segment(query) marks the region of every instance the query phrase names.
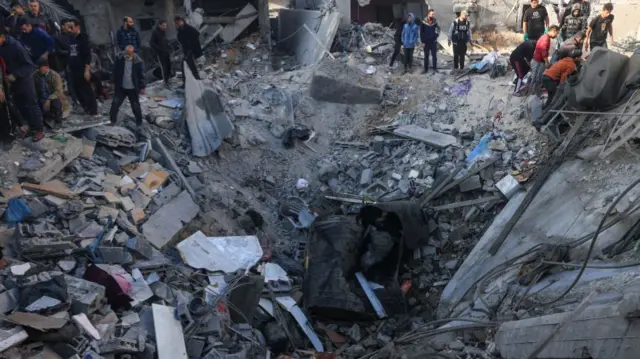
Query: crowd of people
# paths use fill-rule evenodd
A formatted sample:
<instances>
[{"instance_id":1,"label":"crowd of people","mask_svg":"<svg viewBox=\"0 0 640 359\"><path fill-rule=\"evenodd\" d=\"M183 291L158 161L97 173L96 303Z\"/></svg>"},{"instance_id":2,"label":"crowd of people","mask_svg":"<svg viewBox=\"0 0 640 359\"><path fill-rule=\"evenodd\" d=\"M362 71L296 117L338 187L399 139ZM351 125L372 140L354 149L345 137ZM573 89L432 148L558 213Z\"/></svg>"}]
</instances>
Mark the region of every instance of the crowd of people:
<instances>
[{"instance_id":1,"label":"crowd of people","mask_svg":"<svg viewBox=\"0 0 640 359\"><path fill-rule=\"evenodd\" d=\"M137 124L141 125L143 121L139 95L145 92L145 66L140 55L141 49L140 37L132 17L124 17L123 24L117 31L115 45L118 51L110 72L104 69L87 34L83 32L79 19L64 19L59 25L43 13L38 0L29 0L27 9L19 0L11 3L11 12L3 21L0 28L0 134L3 140L12 140L15 136L22 137L31 136L35 143L44 137L44 123L60 124L70 115L73 107L89 116L100 118L97 99L100 95L107 100L110 96L102 81L111 81L113 98L110 114L111 123L116 124L119 109L125 100L129 100ZM199 79L195 60L202 55L198 30L186 23L184 17L176 16L174 20L183 53L183 59L195 77ZM151 38L149 45L157 59L163 80L168 85L172 75L171 59L172 49L166 35L168 26L166 20L159 20ZM66 81L68 92L63 91Z\"/></svg>"},{"instance_id":2,"label":"crowd of people","mask_svg":"<svg viewBox=\"0 0 640 359\"><path fill-rule=\"evenodd\" d=\"M413 59L416 46L422 46L424 53L424 69L422 73L428 73L429 67L429 59L431 56L432 62L432 69L433 73L438 73L437 53L438 45L437 41L441 32L441 28L436 18L436 14L434 9L429 9L427 13L427 17L421 21L415 18L414 14L409 13L405 19L399 17L395 21L395 36L394 34L395 45L389 66L392 67L401 51L404 47L404 72L407 73L413 70ZM471 24L469 20L467 11L461 11L458 16L451 23L448 30L448 44L453 47L454 62L454 71L459 71L464 69L465 59L468 45L472 40Z\"/></svg>"}]
</instances>

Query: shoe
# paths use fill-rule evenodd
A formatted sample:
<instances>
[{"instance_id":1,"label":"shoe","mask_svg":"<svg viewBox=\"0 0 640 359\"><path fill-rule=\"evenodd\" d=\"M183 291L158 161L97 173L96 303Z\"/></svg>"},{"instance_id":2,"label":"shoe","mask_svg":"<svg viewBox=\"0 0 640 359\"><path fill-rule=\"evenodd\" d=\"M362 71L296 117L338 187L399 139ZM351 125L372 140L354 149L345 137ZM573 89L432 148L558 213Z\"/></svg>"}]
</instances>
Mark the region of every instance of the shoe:
<instances>
[{"instance_id":1,"label":"shoe","mask_svg":"<svg viewBox=\"0 0 640 359\"><path fill-rule=\"evenodd\" d=\"M440 72L436 69L434 69L433 72L433 74L437 74Z\"/></svg>"},{"instance_id":2,"label":"shoe","mask_svg":"<svg viewBox=\"0 0 640 359\"><path fill-rule=\"evenodd\" d=\"M17 128L18 136L20 138L25 138L27 136L28 132L27 128L26 126L22 126Z\"/></svg>"},{"instance_id":3,"label":"shoe","mask_svg":"<svg viewBox=\"0 0 640 359\"><path fill-rule=\"evenodd\" d=\"M44 138L45 136L44 132L42 131L36 131L32 137L32 141L34 142L38 142Z\"/></svg>"},{"instance_id":4,"label":"shoe","mask_svg":"<svg viewBox=\"0 0 640 359\"><path fill-rule=\"evenodd\" d=\"M427 74L428 72L428 70L425 70L421 71L421 74Z\"/></svg>"}]
</instances>

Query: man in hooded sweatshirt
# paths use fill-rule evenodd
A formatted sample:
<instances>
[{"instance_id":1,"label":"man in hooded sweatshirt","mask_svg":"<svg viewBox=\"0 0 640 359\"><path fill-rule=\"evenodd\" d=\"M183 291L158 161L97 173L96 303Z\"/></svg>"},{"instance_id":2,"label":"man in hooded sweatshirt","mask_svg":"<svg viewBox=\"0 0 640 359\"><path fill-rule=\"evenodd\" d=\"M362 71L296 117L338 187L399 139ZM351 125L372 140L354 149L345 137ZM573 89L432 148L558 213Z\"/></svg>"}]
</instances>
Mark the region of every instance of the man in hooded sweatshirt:
<instances>
[{"instance_id":1,"label":"man in hooded sweatshirt","mask_svg":"<svg viewBox=\"0 0 640 359\"><path fill-rule=\"evenodd\" d=\"M454 71L459 68L460 70L464 69L464 65L467 48L467 44L472 40L471 25L468 19L468 11L462 11L459 17L453 21L449 29L448 41L449 45L453 44L454 66Z\"/></svg>"},{"instance_id":2,"label":"man in hooded sweatshirt","mask_svg":"<svg viewBox=\"0 0 640 359\"><path fill-rule=\"evenodd\" d=\"M393 65L398 55L400 54L402 46L402 34L405 22L402 18L396 18L394 22L395 26L394 43L394 51L391 58L390 62L389 67L393 67Z\"/></svg>"},{"instance_id":3,"label":"man in hooded sweatshirt","mask_svg":"<svg viewBox=\"0 0 640 359\"><path fill-rule=\"evenodd\" d=\"M586 30L587 24L587 19L581 12L581 5L577 3L572 5L570 14L564 18L564 21L561 27L561 38L559 42L561 42L571 38L580 31Z\"/></svg>"},{"instance_id":4,"label":"man in hooded sweatshirt","mask_svg":"<svg viewBox=\"0 0 640 359\"><path fill-rule=\"evenodd\" d=\"M409 13L407 17L407 23L404 25L402 35L402 43L404 47L405 51L405 64L404 62L405 73L412 69L413 61L413 56L416 44L418 40L418 36L419 30L418 26L415 22L414 14Z\"/></svg>"},{"instance_id":5,"label":"man in hooded sweatshirt","mask_svg":"<svg viewBox=\"0 0 640 359\"><path fill-rule=\"evenodd\" d=\"M36 23L33 23L33 20L22 18L20 22L22 33L20 36L20 40L31 56L32 62L36 62L41 58L48 59L49 56L53 56L54 48L54 41L45 31L38 27Z\"/></svg>"},{"instance_id":6,"label":"man in hooded sweatshirt","mask_svg":"<svg viewBox=\"0 0 640 359\"><path fill-rule=\"evenodd\" d=\"M428 12L427 18L421 23L421 42L423 43L424 53L424 73L428 73L428 64L429 54L431 54L433 71L434 73L438 73L437 66L437 40L440 33L440 27L435 16L435 10L431 9Z\"/></svg>"}]
</instances>

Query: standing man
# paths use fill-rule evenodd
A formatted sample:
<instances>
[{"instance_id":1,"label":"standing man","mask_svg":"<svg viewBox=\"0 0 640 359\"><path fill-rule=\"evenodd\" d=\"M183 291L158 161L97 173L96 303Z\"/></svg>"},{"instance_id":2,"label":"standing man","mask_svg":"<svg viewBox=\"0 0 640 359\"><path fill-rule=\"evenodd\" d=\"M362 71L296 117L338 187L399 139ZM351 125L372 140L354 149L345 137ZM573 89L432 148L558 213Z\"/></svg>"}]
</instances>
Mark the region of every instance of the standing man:
<instances>
[{"instance_id":1,"label":"standing man","mask_svg":"<svg viewBox=\"0 0 640 359\"><path fill-rule=\"evenodd\" d=\"M531 68L532 75L529 84L529 94L539 94L540 87L544 71L549 67L549 52L551 44L551 39L555 39L559 32L558 26L554 25L549 28L547 33L540 37L536 43L536 47L533 56Z\"/></svg>"},{"instance_id":2,"label":"standing man","mask_svg":"<svg viewBox=\"0 0 640 359\"><path fill-rule=\"evenodd\" d=\"M435 16L435 10L429 9L427 18L423 22L421 26L421 42L423 43L424 53L424 73L428 73L428 65L429 53L431 54L432 60L433 72L434 74L438 72L437 67L437 40L440 33L440 27Z\"/></svg>"},{"instance_id":3,"label":"standing man","mask_svg":"<svg viewBox=\"0 0 640 359\"><path fill-rule=\"evenodd\" d=\"M448 43L450 46L453 42L454 70L455 71L459 68L460 70L464 69L464 65L467 48L467 44L471 41L472 37L471 26L468 20L468 12L465 10L461 12L459 17L453 21L449 29L448 39L449 39Z\"/></svg>"},{"instance_id":4,"label":"standing man","mask_svg":"<svg viewBox=\"0 0 640 359\"><path fill-rule=\"evenodd\" d=\"M38 69L33 75L33 79L38 101L42 110L44 116L53 119L58 124L62 122L63 118L67 117L70 111L70 107L63 89L63 81L60 75L53 70L51 70L47 61L43 59L39 59L37 63Z\"/></svg>"},{"instance_id":5,"label":"standing man","mask_svg":"<svg viewBox=\"0 0 640 359\"><path fill-rule=\"evenodd\" d=\"M20 19L25 16L25 11L23 5L18 0L14 0L11 4L11 12L7 18L5 18L5 30L11 35L15 37L19 36L21 32L20 23Z\"/></svg>"},{"instance_id":6,"label":"standing man","mask_svg":"<svg viewBox=\"0 0 640 359\"><path fill-rule=\"evenodd\" d=\"M29 7L29 12L25 14L25 17L30 20L30 23L40 28L49 34L55 34L56 30L55 26L52 20L41 11L40 4L38 0L30 0L28 5Z\"/></svg>"},{"instance_id":7,"label":"standing man","mask_svg":"<svg viewBox=\"0 0 640 359\"><path fill-rule=\"evenodd\" d=\"M171 48L167 39L166 32L168 26L167 21L161 19L151 35L150 46L155 52L159 62L162 73L163 80L165 85L168 85L171 77Z\"/></svg>"},{"instance_id":8,"label":"standing man","mask_svg":"<svg viewBox=\"0 0 640 359\"><path fill-rule=\"evenodd\" d=\"M401 18L396 18L394 22L395 23L394 44L394 51L392 55L389 67L392 68L395 61L398 55L400 54L402 46L402 32L404 27L405 21Z\"/></svg>"},{"instance_id":9,"label":"standing man","mask_svg":"<svg viewBox=\"0 0 640 359\"><path fill-rule=\"evenodd\" d=\"M201 34L195 28L186 23L184 18L180 16L176 16L174 19L175 25L178 31L177 38L181 45L183 52L183 68L184 66L184 62L186 62L195 79L200 80L199 73L194 60L202 56L202 51L199 38Z\"/></svg>"},{"instance_id":10,"label":"standing man","mask_svg":"<svg viewBox=\"0 0 640 359\"><path fill-rule=\"evenodd\" d=\"M129 16L125 16L123 20L123 25L117 32L117 45L120 51L124 51L127 46L129 45L134 46L135 52L139 52L140 48L140 36L138 32L134 26L135 24L133 19Z\"/></svg>"},{"instance_id":11,"label":"standing man","mask_svg":"<svg viewBox=\"0 0 640 359\"><path fill-rule=\"evenodd\" d=\"M20 39L24 46L31 56L31 60L35 63L41 58L47 59L50 54L53 58L54 48L54 41L46 32L35 24L32 23L33 20L22 18L20 20L22 32Z\"/></svg>"},{"instance_id":12,"label":"standing man","mask_svg":"<svg viewBox=\"0 0 640 359\"><path fill-rule=\"evenodd\" d=\"M607 48L607 35L610 35L611 39L613 39L613 28L612 23L614 19L614 15L612 14L613 8L613 3L606 3L598 16L594 18L588 26L586 34L587 40L586 47L592 51L595 47L603 47Z\"/></svg>"},{"instance_id":13,"label":"standing man","mask_svg":"<svg viewBox=\"0 0 640 359\"><path fill-rule=\"evenodd\" d=\"M561 42L571 38L576 35L580 31L586 30L587 24L587 19L581 11L580 4L572 4L571 10L571 14L565 17L561 29Z\"/></svg>"},{"instance_id":14,"label":"standing man","mask_svg":"<svg viewBox=\"0 0 640 359\"><path fill-rule=\"evenodd\" d=\"M517 80L516 87L514 91L514 95L518 94L521 89L524 77L530 70L531 63L535 49L536 45L536 41L532 40L526 40L516 48L510 55L510 63L516 74Z\"/></svg>"},{"instance_id":15,"label":"standing man","mask_svg":"<svg viewBox=\"0 0 640 359\"><path fill-rule=\"evenodd\" d=\"M112 125L116 125L118 112L120 107L126 98L128 98L138 127L142 125L142 113L139 98L139 94L144 94L145 89L144 78L144 70L142 61L135 52L133 46L130 45L126 47L124 52L118 55L114 64L113 77L113 81L115 92L110 113L110 120Z\"/></svg>"},{"instance_id":16,"label":"standing man","mask_svg":"<svg viewBox=\"0 0 640 359\"><path fill-rule=\"evenodd\" d=\"M38 104L34 85L32 77L34 70L33 62L25 49L19 41L9 36L4 33L0 33L0 57L4 59L6 68L7 78L11 86L12 94L21 116L26 120L33 134L33 141L37 142L44 138L42 113ZM6 96L5 91L0 91L0 101L6 101Z\"/></svg>"},{"instance_id":17,"label":"standing man","mask_svg":"<svg viewBox=\"0 0 640 359\"><path fill-rule=\"evenodd\" d=\"M91 54L88 36L81 32L80 20L74 19L68 23L68 28L70 33L69 60L69 69L71 80L71 84L74 93L84 110L85 114L97 117L98 113L97 102L90 83L91 77L90 69L91 59Z\"/></svg>"},{"instance_id":18,"label":"standing man","mask_svg":"<svg viewBox=\"0 0 640 359\"><path fill-rule=\"evenodd\" d=\"M539 6L538 0L531 0L531 6L525 13L523 17L523 24L522 24L525 40L537 40L545 33L545 29L549 27L549 17L545 7Z\"/></svg>"},{"instance_id":19,"label":"standing man","mask_svg":"<svg viewBox=\"0 0 640 359\"><path fill-rule=\"evenodd\" d=\"M402 35L402 41L404 48L405 61L404 66L404 74L412 70L413 60L413 56L416 44L418 40L418 34L419 30L417 25L415 23L414 15L410 12L407 17L407 23L404 25Z\"/></svg>"}]
</instances>

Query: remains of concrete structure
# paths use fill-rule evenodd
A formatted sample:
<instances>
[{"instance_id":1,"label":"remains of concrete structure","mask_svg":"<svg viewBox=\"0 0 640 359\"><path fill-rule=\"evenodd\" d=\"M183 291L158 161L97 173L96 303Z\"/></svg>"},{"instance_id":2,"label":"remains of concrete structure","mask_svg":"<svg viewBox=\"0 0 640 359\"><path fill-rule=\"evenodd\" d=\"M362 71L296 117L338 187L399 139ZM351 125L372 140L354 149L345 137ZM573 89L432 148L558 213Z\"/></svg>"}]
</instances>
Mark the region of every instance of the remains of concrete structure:
<instances>
[{"instance_id":1,"label":"remains of concrete structure","mask_svg":"<svg viewBox=\"0 0 640 359\"><path fill-rule=\"evenodd\" d=\"M314 71L309 91L311 96L318 101L322 101L338 103L361 104L376 104L381 102L383 93L384 84L376 78L368 75L355 68L351 67L345 63L338 60L325 59L318 65Z\"/></svg>"}]
</instances>

